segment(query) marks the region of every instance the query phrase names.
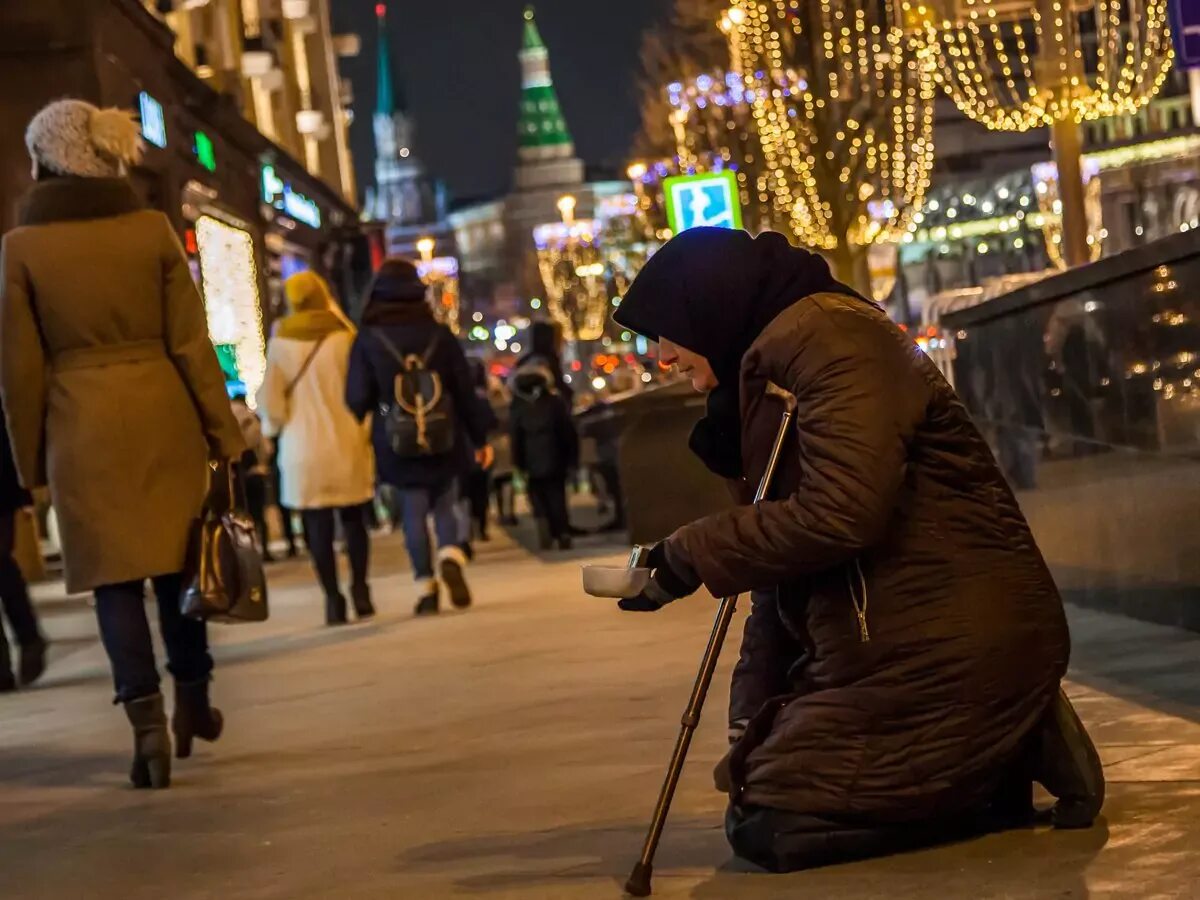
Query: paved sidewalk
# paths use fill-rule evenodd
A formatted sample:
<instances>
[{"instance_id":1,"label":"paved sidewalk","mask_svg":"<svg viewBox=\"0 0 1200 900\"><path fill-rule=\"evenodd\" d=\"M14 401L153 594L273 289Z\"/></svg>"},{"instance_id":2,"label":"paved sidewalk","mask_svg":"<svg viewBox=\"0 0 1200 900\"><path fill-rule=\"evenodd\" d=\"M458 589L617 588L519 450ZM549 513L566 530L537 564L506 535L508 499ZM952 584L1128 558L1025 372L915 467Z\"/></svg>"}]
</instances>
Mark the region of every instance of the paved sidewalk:
<instances>
[{"instance_id":1,"label":"paved sidewalk","mask_svg":"<svg viewBox=\"0 0 1200 900\"><path fill-rule=\"evenodd\" d=\"M61 643L44 687L0 701L0 898L460 898L616 898L635 855L712 618L714 604L695 598L653 616L624 616L579 592L578 564L590 551L542 563L505 540L486 547L472 573L480 602L470 612L414 622L400 543L392 537L377 543L377 622L336 630L320 627L322 609L304 564L274 571L274 619L262 627L214 628L220 669L214 691L230 722L227 737L177 766L175 787L164 793L134 792L124 782L130 740L122 714L110 705L107 669L85 604L65 604L46 621ZM724 749L723 705L733 652L727 652L660 852L655 896L700 898L835 897L850 898L1200 898L1200 637L1092 612L1072 612L1076 649L1070 691L1101 748L1110 776L1106 824L1086 832L1020 831L895 857L785 877L746 872L733 865L720 828L722 802L707 774Z\"/></svg>"}]
</instances>

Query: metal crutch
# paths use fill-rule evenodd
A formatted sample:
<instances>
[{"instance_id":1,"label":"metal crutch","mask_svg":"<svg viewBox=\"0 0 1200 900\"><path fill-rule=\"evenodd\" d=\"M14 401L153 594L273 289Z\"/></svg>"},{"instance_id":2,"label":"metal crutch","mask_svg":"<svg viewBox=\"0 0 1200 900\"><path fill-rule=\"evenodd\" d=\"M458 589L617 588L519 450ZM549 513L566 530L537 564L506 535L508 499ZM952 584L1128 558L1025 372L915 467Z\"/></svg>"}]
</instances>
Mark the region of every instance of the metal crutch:
<instances>
[{"instance_id":1,"label":"metal crutch","mask_svg":"<svg viewBox=\"0 0 1200 900\"><path fill-rule=\"evenodd\" d=\"M716 618L687 707L681 721L681 728L657 802L639 860L634 866L625 886L626 893L635 897L648 897L652 891L653 862L695 729L699 723L701 713L715 670L724 641L736 609L738 595L721 599ZM764 499L769 491L796 409L795 397L770 383L766 393L784 398L786 407L767 465L754 498L755 505ZM636 550L631 565L639 565L641 555Z\"/></svg>"}]
</instances>

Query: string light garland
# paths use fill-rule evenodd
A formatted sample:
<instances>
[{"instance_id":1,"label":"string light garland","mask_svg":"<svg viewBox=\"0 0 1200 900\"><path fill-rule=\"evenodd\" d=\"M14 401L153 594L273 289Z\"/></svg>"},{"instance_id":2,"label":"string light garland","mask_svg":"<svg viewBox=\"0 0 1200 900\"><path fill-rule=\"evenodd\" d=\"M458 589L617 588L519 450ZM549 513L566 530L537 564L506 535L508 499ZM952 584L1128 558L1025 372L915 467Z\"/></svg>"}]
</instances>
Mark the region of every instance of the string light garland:
<instances>
[{"instance_id":1,"label":"string light garland","mask_svg":"<svg viewBox=\"0 0 1200 900\"><path fill-rule=\"evenodd\" d=\"M828 252L841 277L863 284L867 251L873 244L898 241L909 231L928 187L933 159L933 55L923 43L906 34L896 6L887 0L826 0L820 4L788 0L737 0L720 22L729 42L733 69L756 122L765 173L764 192L799 241Z\"/></svg>"},{"instance_id":2,"label":"string light garland","mask_svg":"<svg viewBox=\"0 0 1200 900\"><path fill-rule=\"evenodd\" d=\"M572 203L570 214L564 209L564 221L539 226L533 230L539 269L546 290L547 310L554 321L560 324L567 340L593 341L602 338L610 310L607 271L599 238L599 229L597 220L574 220Z\"/></svg>"},{"instance_id":3,"label":"string light garland","mask_svg":"<svg viewBox=\"0 0 1200 900\"><path fill-rule=\"evenodd\" d=\"M1136 113L1160 91L1174 57L1169 35L1166 0L901 0L905 21L937 60L935 75L964 114L994 130L1025 131L1064 120L1079 122ZM1094 33L1094 47L1082 37Z\"/></svg>"},{"instance_id":4,"label":"string light garland","mask_svg":"<svg viewBox=\"0 0 1200 900\"><path fill-rule=\"evenodd\" d=\"M200 263L202 288L211 340L217 347L232 347L235 358L237 373L245 387L248 406L255 409L257 394L264 380L266 361L259 282L253 239L248 232L207 215L196 220L195 231Z\"/></svg>"}]
</instances>

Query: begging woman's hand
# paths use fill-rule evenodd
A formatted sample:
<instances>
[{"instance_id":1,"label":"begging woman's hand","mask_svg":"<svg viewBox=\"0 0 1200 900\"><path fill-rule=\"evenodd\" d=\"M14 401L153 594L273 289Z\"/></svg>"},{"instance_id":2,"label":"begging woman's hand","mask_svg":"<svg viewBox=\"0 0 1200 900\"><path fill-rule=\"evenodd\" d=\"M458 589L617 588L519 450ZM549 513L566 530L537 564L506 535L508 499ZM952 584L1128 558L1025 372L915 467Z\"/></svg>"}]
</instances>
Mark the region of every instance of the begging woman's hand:
<instances>
[{"instance_id":1,"label":"begging woman's hand","mask_svg":"<svg viewBox=\"0 0 1200 900\"><path fill-rule=\"evenodd\" d=\"M665 542L660 542L650 549L646 566L652 570L651 579L641 593L635 597L619 600L618 605L622 611L645 612L657 611L670 602L694 593L700 586L699 579L680 561L672 561Z\"/></svg>"}]
</instances>

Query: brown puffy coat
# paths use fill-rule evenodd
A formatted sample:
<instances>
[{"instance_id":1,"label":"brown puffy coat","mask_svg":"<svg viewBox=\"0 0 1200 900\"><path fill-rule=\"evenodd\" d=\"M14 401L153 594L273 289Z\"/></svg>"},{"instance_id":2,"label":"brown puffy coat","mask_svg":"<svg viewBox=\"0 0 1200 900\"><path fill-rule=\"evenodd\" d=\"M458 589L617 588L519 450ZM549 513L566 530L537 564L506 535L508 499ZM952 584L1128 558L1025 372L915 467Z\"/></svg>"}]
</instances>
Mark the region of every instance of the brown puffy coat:
<instances>
[{"instance_id":1,"label":"brown puffy coat","mask_svg":"<svg viewBox=\"0 0 1200 900\"><path fill-rule=\"evenodd\" d=\"M224 388L224 378L209 338L205 311L176 235L163 213L141 210L129 186L121 180L67 178L40 183L34 189L23 226L9 233L3 241L3 285L0 297L0 378L18 470L26 487L49 484L60 527L69 590L73 592L180 571L183 567L189 532L204 500L209 455L238 458L245 446Z\"/></svg>"},{"instance_id":2,"label":"brown puffy coat","mask_svg":"<svg viewBox=\"0 0 1200 900\"><path fill-rule=\"evenodd\" d=\"M924 354L877 308L845 295L821 294L789 307L762 332L743 360L741 389L747 484L756 484L779 425L782 405L764 392L769 381L785 388L798 399L797 424L768 502L724 512L682 528L670 541L716 596L758 590L732 689L733 710L757 713L731 757L735 800L851 823L878 824L924 821L980 807L1046 707L1067 667L1069 640L1061 600L1012 494L961 403Z\"/></svg>"}]
</instances>

